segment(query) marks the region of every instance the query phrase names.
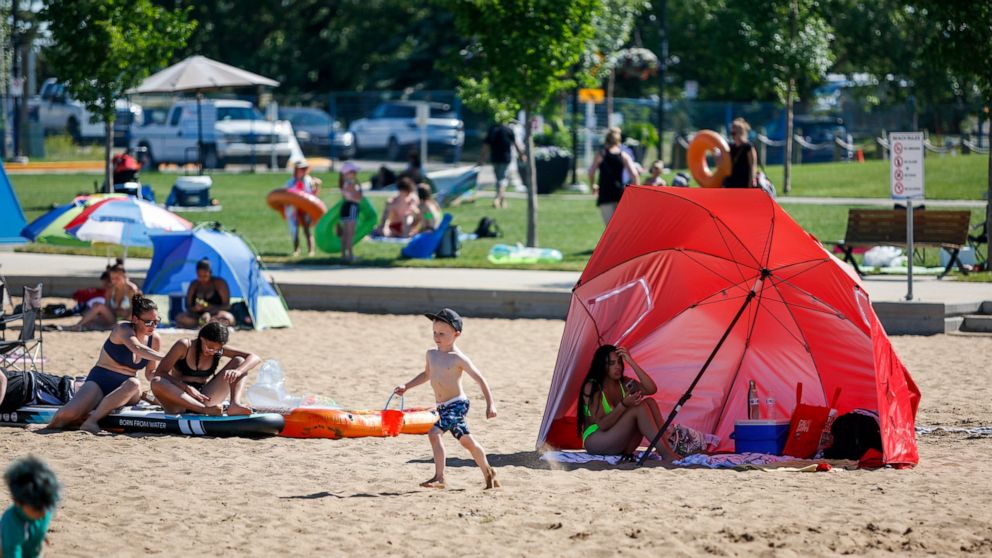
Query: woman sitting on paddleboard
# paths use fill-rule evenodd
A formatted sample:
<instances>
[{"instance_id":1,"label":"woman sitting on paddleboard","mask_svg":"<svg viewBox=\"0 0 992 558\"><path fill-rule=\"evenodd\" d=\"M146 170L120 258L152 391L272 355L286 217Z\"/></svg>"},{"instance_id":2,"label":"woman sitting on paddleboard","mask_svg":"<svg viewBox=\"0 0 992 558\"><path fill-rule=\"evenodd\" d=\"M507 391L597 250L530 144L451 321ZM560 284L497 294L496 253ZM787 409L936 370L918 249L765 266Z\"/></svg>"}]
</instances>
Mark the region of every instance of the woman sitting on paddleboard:
<instances>
[{"instance_id":1,"label":"woman sitting on paddleboard","mask_svg":"<svg viewBox=\"0 0 992 558\"><path fill-rule=\"evenodd\" d=\"M226 346L229 336L228 328L219 322L210 322L203 326L195 339L182 338L174 344L158 367L158 372L151 382L154 395L165 411L171 413L191 412L217 416L224 414L222 402L229 397L228 415L247 415L253 413L241 400L243 389L248 372L260 363L261 359L255 354ZM221 368L220 363L222 356L227 356L230 360Z\"/></svg>"},{"instance_id":2,"label":"woman sitting on paddleboard","mask_svg":"<svg viewBox=\"0 0 992 558\"><path fill-rule=\"evenodd\" d=\"M88 375L84 384L70 401L56 413L49 425L50 428L62 428L83 421L79 429L94 433L99 432L98 421L119 407L138 402L140 395L140 383L136 373L144 368L146 378L150 380L155 372L157 364L165 355L159 351L161 340L155 329L160 321L155 302L136 294L130 300L131 320L117 323L104 343L96 364Z\"/></svg>"}]
</instances>

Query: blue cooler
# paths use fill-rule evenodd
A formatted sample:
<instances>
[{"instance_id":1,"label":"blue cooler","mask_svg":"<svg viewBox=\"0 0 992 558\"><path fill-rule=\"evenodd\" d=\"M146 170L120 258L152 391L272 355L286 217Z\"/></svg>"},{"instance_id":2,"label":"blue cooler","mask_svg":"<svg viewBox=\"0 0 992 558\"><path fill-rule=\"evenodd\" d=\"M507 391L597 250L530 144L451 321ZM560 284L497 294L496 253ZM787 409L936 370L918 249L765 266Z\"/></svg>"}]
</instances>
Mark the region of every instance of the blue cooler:
<instances>
[{"instance_id":1,"label":"blue cooler","mask_svg":"<svg viewBox=\"0 0 992 558\"><path fill-rule=\"evenodd\" d=\"M736 420L733 438L735 442L735 453L744 453L748 452L778 455L782 454L788 436L790 421L786 419L775 420L771 419L768 420Z\"/></svg>"}]
</instances>

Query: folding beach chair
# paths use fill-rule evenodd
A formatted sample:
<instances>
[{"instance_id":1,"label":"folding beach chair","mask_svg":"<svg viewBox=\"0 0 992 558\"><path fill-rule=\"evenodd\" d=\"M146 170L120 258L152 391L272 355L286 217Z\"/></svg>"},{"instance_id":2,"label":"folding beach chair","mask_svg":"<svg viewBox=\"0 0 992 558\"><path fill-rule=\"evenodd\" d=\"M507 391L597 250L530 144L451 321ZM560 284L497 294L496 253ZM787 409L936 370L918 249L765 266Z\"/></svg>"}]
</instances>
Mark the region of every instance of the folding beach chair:
<instances>
[{"instance_id":1,"label":"folding beach chair","mask_svg":"<svg viewBox=\"0 0 992 558\"><path fill-rule=\"evenodd\" d=\"M8 322L20 319L21 323L21 330L17 339L0 341L0 367L9 370L44 372L43 339L41 317L41 302L42 284L35 287L24 287L20 315L11 317Z\"/></svg>"}]
</instances>

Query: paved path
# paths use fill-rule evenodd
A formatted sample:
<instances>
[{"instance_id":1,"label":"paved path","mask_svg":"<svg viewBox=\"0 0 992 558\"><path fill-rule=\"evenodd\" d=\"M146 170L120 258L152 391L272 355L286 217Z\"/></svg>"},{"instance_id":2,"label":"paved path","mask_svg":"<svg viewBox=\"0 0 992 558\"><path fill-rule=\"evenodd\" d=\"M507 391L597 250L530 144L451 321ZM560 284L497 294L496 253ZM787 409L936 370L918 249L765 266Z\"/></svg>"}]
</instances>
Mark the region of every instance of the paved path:
<instances>
[{"instance_id":1,"label":"paved path","mask_svg":"<svg viewBox=\"0 0 992 558\"><path fill-rule=\"evenodd\" d=\"M417 289L421 288L452 289L475 291L528 291L569 294L579 276L580 272L445 268L389 268L294 265L269 265L269 272L280 285L322 285ZM108 262L105 258L99 257L10 252L0 252L0 273L9 276L26 276L92 278L93 283ZM992 284L939 280L931 276L915 277L914 292L916 301L952 303L992 300ZM906 276L871 276L864 281L873 301L902 302L907 292ZM132 258L127 261L128 270L134 276L143 278L151 260Z\"/></svg>"}]
</instances>

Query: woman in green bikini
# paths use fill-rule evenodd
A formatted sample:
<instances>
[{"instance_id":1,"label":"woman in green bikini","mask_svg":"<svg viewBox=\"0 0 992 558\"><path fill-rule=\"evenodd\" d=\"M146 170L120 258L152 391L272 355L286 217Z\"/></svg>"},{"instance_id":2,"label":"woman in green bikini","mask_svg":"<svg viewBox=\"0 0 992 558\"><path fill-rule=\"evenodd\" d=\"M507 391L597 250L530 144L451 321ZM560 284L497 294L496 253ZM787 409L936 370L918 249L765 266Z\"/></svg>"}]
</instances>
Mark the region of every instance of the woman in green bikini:
<instances>
[{"instance_id":1,"label":"woman in green bikini","mask_svg":"<svg viewBox=\"0 0 992 558\"><path fill-rule=\"evenodd\" d=\"M584 447L589 453L605 455L622 455L627 460L632 460L634 451L638 448L643 438L652 439L665 421L654 399L647 397L657 392L657 386L651 378L631 357L626 348L603 345L598 348L593 357L591 366L580 391L578 428ZM676 454L669 448L666 441L662 439L657 450L665 460L677 458ZM625 364L629 365L638 379L623 377Z\"/></svg>"}]
</instances>

